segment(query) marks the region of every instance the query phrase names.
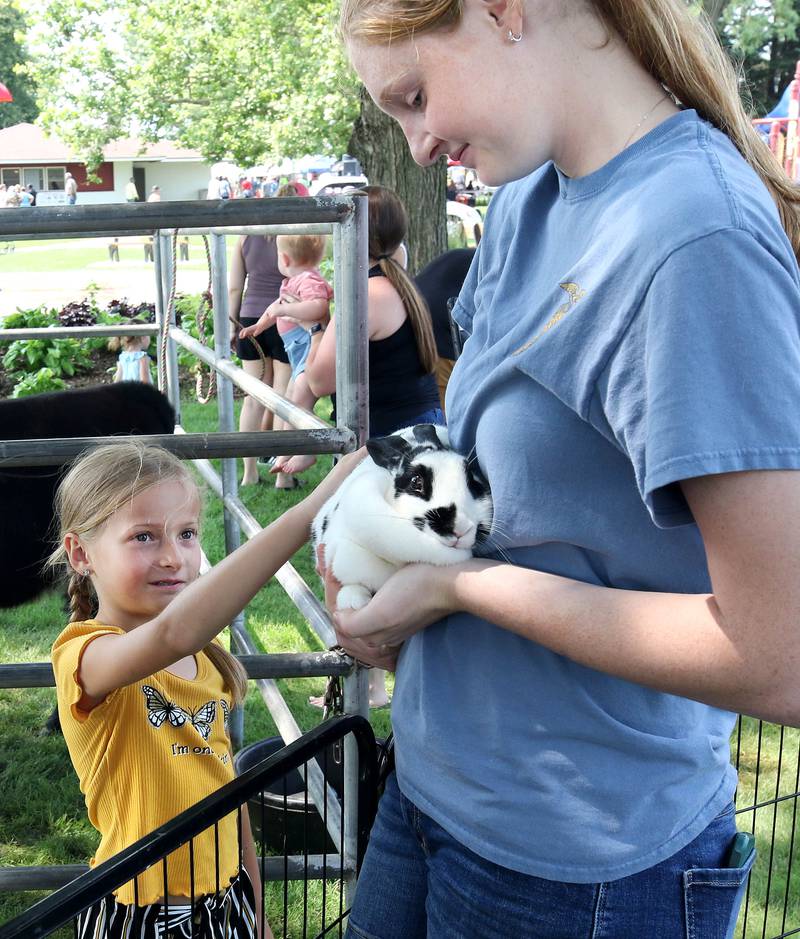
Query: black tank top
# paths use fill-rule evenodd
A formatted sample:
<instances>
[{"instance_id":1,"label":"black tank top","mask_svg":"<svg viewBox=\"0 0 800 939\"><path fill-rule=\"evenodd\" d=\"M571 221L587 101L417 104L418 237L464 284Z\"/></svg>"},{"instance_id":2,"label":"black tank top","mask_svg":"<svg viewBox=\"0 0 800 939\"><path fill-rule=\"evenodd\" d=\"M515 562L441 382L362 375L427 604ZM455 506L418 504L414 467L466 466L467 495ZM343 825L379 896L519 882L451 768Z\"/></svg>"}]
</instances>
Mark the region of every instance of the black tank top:
<instances>
[{"instance_id":1,"label":"black tank top","mask_svg":"<svg viewBox=\"0 0 800 939\"><path fill-rule=\"evenodd\" d=\"M382 339L369 341L369 403L371 435L385 435L415 422L421 414L440 405L439 393L434 374L425 372L421 363L412 325L407 316L400 327L392 334ZM369 269L368 277L385 276L377 265Z\"/></svg>"}]
</instances>

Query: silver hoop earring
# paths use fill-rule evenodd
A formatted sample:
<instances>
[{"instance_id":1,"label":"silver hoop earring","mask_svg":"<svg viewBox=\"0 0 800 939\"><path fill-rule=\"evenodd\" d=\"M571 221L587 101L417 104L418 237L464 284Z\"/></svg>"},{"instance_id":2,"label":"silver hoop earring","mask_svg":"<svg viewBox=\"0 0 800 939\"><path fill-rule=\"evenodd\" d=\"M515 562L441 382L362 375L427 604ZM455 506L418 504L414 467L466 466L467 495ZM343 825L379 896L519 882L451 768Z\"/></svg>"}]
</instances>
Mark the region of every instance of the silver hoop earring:
<instances>
[{"instance_id":1,"label":"silver hoop earring","mask_svg":"<svg viewBox=\"0 0 800 939\"><path fill-rule=\"evenodd\" d=\"M510 28L508 31L508 37L511 42L516 43L520 42L522 39L522 33L516 36Z\"/></svg>"}]
</instances>

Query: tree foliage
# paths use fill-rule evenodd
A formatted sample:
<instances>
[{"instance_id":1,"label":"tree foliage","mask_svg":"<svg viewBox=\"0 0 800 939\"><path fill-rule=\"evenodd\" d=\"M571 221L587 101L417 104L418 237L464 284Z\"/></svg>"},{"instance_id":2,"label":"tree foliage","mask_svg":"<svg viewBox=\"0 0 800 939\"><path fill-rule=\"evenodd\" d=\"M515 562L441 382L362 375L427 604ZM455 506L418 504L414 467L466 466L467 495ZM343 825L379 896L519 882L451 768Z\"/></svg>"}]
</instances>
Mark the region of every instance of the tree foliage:
<instances>
[{"instance_id":1,"label":"tree foliage","mask_svg":"<svg viewBox=\"0 0 800 939\"><path fill-rule=\"evenodd\" d=\"M724 45L741 68L744 90L751 99L754 113L760 116L772 109L786 86L794 78L796 63L800 56L800 0L703 0L702 6L716 28Z\"/></svg>"},{"instance_id":2,"label":"tree foliage","mask_svg":"<svg viewBox=\"0 0 800 939\"><path fill-rule=\"evenodd\" d=\"M246 166L280 155L294 155L321 150L339 153L347 141L358 106L357 87L347 70L335 31L335 0L274 0L262 7L240 0L215 5L201 0L45 0L32 16L31 44L34 55L28 70L39 83L43 126L54 131L90 162L97 162L103 145L129 133L147 140L170 139L202 153L210 161L228 157Z\"/></svg>"},{"instance_id":3,"label":"tree foliage","mask_svg":"<svg viewBox=\"0 0 800 939\"><path fill-rule=\"evenodd\" d=\"M22 41L26 24L22 13L13 0L0 0L0 81L7 86L15 101L0 103L0 128L8 127L21 122L32 122L36 118L38 111L35 99L35 88L30 78L20 73L18 69L24 66L27 59L27 54Z\"/></svg>"}]
</instances>

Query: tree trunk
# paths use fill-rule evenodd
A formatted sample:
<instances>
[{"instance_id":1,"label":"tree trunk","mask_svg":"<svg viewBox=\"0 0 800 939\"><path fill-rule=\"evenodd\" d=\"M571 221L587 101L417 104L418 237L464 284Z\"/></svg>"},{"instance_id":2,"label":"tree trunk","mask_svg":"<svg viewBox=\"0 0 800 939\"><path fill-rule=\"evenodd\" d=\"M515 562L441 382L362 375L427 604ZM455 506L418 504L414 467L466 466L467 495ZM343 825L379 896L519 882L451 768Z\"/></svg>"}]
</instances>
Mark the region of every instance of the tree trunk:
<instances>
[{"instance_id":1,"label":"tree trunk","mask_svg":"<svg viewBox=\"0 0 800 939\"><path fill-rule=\"evenodd\" d=\"M720 16L728 4L729 0L703 0L703 8L712 24L718 28Z\"/></svg>"},{"instance_id":2,"label":"tree trunk","mask_svg":"<svg viewBox=\"0 0 800 939\"><path fill-rule=\"evenodd\" d=\"M372 184L384 186L395 191L405 206L409 219L408 247L409 253L409 272L413 275L435 257L447 250L446 206L446 166L443 160L429 167L421 167L414 162L399 124L379 110L362 86L360 114L355 123L348 151L360 161L364 173Z\"/></svg>"}]
</instances>

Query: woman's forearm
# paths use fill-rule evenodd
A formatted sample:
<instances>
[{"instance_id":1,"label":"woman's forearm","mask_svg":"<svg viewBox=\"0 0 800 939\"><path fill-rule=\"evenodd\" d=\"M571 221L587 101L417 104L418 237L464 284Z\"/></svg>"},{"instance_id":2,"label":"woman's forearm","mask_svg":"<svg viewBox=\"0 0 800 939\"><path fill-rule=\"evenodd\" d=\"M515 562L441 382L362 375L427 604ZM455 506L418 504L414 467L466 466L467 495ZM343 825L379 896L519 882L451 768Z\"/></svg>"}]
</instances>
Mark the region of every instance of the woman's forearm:
<instances>
[{"instance_id":1,"label":"woman's forearm","mask_svg":"<svg viewBox=\"0 0 800 939\"><path fill-rule=\"evenodd\" d=\"M447 576L447 568L440 569L450 609L461 609L488 620L583 665L657 690L698 700L714 706L755 715L771 721L797 723L800 713L777 687L776 662L782 655L781 649L765 649L756 624L749 630L738 630L739 639L724 620L713 595L688 595L607 588L497 562L474 560Z\"/></svg>"}]
</instances>

